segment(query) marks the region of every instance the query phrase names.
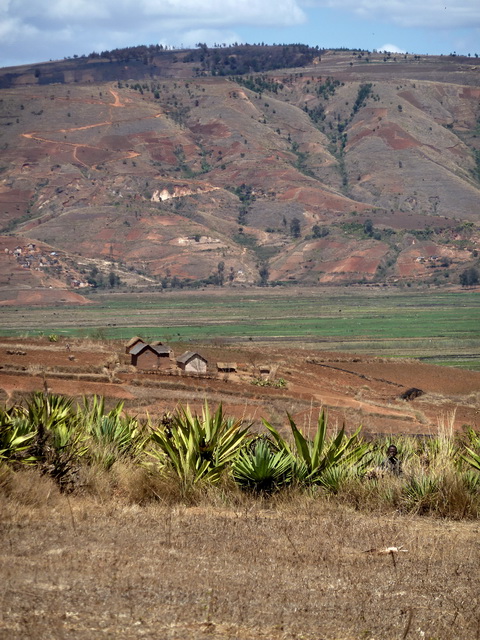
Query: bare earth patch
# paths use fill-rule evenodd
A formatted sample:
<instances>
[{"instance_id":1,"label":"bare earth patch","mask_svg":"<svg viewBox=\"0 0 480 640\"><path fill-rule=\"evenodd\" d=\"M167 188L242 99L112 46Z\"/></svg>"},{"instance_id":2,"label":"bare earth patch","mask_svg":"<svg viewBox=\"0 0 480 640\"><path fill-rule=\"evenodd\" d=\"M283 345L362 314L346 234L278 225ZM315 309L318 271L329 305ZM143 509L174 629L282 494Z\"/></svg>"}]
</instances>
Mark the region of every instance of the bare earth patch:
<instances>
[{"instance_id":1,"label":"bare earth patch","mask_svg":"<svg viewBox=\"0 0 480 640\"><path fill-rule=\"evenodd\" d=\"M440 426L448 423L459 429L466 424L477 427L480 419L480 372L425 364L415 360L394 360L357 355L261 346L198 345L194 348L204 355L209 363L208 376L182 374L171 362L170 369L147 373L131 367L122 342L104 342L81 339L50 344L46 338L20 340L15 338L4 338L0 343L0 388L3 396L14 402L35 390L41 390L47 385L51 392L76 397L97 393L116 401L124 398L128 412L143 416L159 416L181 404L199 409L207 398L212 405L223 403L226 412L252 421L260 427L262 417L274 422L279 426L285 424L287 410L306 432L315 427L317 415L323 407L328 411L330 425L345 426L349 432L362 425L364 433L395 433L436 434ZM238 363L236 373L222 374L216 372L216 362L234 362ZM274 381L284 379L286 387L258 386L252 383L262 377ZM424 394L409 401L400 396L411 387L421 389ZM262 376L260 368L269 365L272 374ZM184 347L175 346L178 356Z\"/></svg>"}]
</instances>

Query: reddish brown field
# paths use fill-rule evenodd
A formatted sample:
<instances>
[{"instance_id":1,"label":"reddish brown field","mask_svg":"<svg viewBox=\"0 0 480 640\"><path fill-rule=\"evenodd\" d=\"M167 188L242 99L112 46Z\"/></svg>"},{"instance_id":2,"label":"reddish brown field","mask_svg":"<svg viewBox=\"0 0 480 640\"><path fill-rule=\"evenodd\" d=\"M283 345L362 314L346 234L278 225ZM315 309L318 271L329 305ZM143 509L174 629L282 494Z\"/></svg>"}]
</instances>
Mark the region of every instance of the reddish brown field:
<instances>
[{"instance_id":1,"label":"reddish brown field","mask_svg":"<svg viewBox=\"0 0 480 640\"><path fill-rule=\"evenodd\" d=\"M306 431L315 424L317 415L322 407L327 409L331 426L345 424L349 432L362 425L365 433L397 433L434 434L447 423L459 429L466 424L478 427L480 418L480 372L424 364L414 360L395 360L307 350L278 348L271 346L195 346L209 360L209 373L205 376L188 375L177 370L172 359L170 370L147 373L131 367L122 342L84 340L71 340L67 349L67 342L50 343L46 338L22 340L4 338L0 343L0 387L3 397L10 403L20 400L24 395L47 386L52 392L76 397L97 393L114 402L124 398L128 412L156 416L173 409L180 403L199 408L206 398L213 404L222 402L228 414L242 416L260 425L260 419L265 418L280 426L285 422L287 410ZM268 364L272 383L282 378L287 382L284 388L253 385L253 381L261 377L260 368ZM220 362L237 362L237 373L221 374L216 372L216 363ZM413 387L422 390L424 394L410 401L400 399L400 394ZM174 345L176 357L192 345Z\"/></svg>"}]
</instances>

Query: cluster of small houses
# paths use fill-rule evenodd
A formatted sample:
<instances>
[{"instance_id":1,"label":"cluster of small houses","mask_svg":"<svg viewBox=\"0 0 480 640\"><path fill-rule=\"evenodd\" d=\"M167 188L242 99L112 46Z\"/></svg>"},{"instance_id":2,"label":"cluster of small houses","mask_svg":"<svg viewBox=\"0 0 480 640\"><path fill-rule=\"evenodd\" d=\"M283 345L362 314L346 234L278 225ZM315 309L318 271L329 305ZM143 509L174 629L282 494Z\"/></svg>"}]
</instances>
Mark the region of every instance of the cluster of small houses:
<instances>
[{"instance_id":1,"label":"cluster of small houses","mask_svg":"<svg viewBox=\"0 0 480 640\"><path fill-rule=\"evenodd\" d=\"M138 336L134 336L125 346L125 352L130 358L130 364L143 371L168 370L174 368L187 373L202 374L206 374L208 370L208 363L207 359L197 352L191 351L187 351L181 355L175 358L173 351L170 347L159 341L148 343ZM216 371L222 373L232 373L237 371L237 364L216 362Z\"/></svg>"},{"instance_id":2,"label":"cluster of small houses","mask_svg":"<svg viewBox=\"0 0 480 640\"><path fill-rule=\"evenodd\" d=\"M78 288L90 287L89 283L78 278L78 274L72 274L68 268L63 265L59 258L59 253L55 251L48 252L40 250L34 243L29 243L25 246L16 246L13 250L7 248L3 249L6 254L13 256L21 267L40 272L48 268L55 268L59 275L63 275L67 279L70 286Z\"/></svg>"}]
</instances>

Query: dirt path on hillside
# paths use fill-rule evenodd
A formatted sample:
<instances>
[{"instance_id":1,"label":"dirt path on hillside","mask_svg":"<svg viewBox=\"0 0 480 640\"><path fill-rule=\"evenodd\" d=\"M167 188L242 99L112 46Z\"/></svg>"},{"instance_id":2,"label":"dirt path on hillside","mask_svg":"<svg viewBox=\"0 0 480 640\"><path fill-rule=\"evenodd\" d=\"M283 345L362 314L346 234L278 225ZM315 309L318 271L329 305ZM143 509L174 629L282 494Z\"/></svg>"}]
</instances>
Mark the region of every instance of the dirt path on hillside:
<instances>
[{"instance_id":1,"label":"dirt path on hillside","mask_svg":"<svg viewBox=\"0 0 480 640\"><path fill-rule=\"evenodd\" d=\"M38 132L21 133L22 137L43 143L67 146L73 149L72 156L74 161L89 169L93 169L96 163L90 165L81 160L78 156L79 149L88 149L110 153L114 153L111 149L96 146L82 143L75 143L46 137ZM111 127L114 123L113 119L78 127L74 127L66 129L60 129L52 131L52 133L61 133L66 134L74 132L87 130L99 127ZM121 102L118 92L111 89L109 90L115 101L106 105L102 102L86 100L76 100L87 104L97 104L113 108L126 108L125 104ZM102 161L102 163L107 163L115 161L133 159L141 154L132 150L125 152L115 152L115 158ZM164 114L157 114L153 116L146 116L141 120L161 117ZM137 121L138 117L133 120Z\"/></svg>"}]
</instances>

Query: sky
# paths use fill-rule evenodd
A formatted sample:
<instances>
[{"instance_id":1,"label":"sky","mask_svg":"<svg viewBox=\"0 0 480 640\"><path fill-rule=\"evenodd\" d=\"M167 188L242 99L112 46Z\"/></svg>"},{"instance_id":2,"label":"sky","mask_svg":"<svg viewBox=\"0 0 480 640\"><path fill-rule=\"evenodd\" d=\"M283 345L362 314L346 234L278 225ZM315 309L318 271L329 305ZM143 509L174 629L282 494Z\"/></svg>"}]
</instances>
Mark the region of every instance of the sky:
<instances>
[{"instance_id":1,"label":"sky","mask_svg":"<svg viewBox=\"0 0 480 640\"><path fill-rule=\"evenodd\" d=\"M421 54L480 54L480 0L81 0L0 0L0 67L58 59L127 46L158 44L175 48L194 47L200 41L208 45L242 43L301 43L324 48L342 47Z\"/></svg>"}]
</instances>

